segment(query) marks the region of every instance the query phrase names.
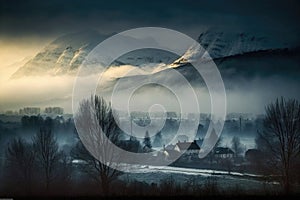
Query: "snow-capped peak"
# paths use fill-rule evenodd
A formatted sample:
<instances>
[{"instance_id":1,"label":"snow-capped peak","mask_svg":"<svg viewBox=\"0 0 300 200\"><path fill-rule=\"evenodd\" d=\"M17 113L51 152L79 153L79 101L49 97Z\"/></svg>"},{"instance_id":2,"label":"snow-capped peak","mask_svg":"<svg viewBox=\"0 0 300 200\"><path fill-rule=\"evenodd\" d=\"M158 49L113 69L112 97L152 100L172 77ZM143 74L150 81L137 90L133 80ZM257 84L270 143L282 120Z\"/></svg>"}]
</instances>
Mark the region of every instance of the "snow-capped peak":
<instances>
[{"instance_id":1,"label":"snow-capped peak","mask_svg":"<svg viewBox=\"0 0 300 200\"><path fill-rule=\"evenodd\" d=\"M172 67L197 60L201 59L206 60L210 58L214 59L243 54L243 53L260 51L263 50L275 49L288 48L289 46L285 43L281 41L262 35L250 33L240 32L229 32L231 31L224 32L220 31L210 30L211 31L206 31L200 34L198 41L201 46L197 45L194 45L189 48L184 55L183 55L172 64Z\"/></svg>"},{"instance_id":2,"label":"snow-capped peak","mask_svg":"<svg viewBox=\"0 0 300 200\"><path fill-rule=\"evenodd\" d=\"M229 31L225 32L219 31L208 31L201 33L199 37L198 36L198 41L203 47L209 53L212 58L217 58L224 57L241 54L249 52L253 52L262 50L284 48L288 47L283 42L265 35L257 33L243 32L235 32Z\"/></svg>"},{"instance_id":3,"label":"snow-capped peak","mask_svg":"<svg viewBox=\"0 0 300 200\"><path fill-rule=\"evenodd\" d=\"M92 31L87 31L69 34L63 36L58 38L45 47L43 50L16 71L12 76L14 78L30 75L42 75L40 74L56 75L70 73L75 73L77 69L91 50L100 42L108 37L103 35L102 35L95 31L91 30Z\"/></svg>"}]
</instances>

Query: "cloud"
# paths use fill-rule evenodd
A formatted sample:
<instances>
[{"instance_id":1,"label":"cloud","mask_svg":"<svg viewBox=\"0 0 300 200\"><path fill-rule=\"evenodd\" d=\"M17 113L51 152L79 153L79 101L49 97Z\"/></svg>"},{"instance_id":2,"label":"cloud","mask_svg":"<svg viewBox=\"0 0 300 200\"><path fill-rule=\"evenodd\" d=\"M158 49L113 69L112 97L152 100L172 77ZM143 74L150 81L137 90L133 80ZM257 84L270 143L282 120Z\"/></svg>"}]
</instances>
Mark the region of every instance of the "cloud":
<instances>
[{"instance_id":1,"label":"cloud","mask_svg":"<svg viewBox=\"0 0 300 200\"><path fill-rule=\"evenodd\" d=\"M219 26L236 29L249 27L256 29L266 29L277 30L284 29L288 31L298 29L298 23L300 16L298 11L299 1L280 1L262 0L258 1L220 0L213 1L209 0L195 1L191 0L143 1L127 0L119 1L115 0L105 1L90 1L68 0L63 2L58 0L46 1L29 0L25 2L21 1L17 3L7 0L1 2L0 13L0 27L2 35L10 36L31 35L51 35L63 32L89 28L96 28L104 32L115 32L141 26L161 26L169 28L173 28L187 33L204 26Z\"/></svg>"},{"instance_id":2,"label":"cloud","mask_svg":"<svg viewBox=\"0 0 300 200\"><path fill-rule=\"evenodd\" d=\"M45 76L41 77L25 77L21 79L7 80L5 84L1 84L0 89L1 90L0 97L1 100L0 105L0 110L17 109L26 106L46 106L45 102L46 102L52 105L61 104L60 100L67 96L71 96L72 92L74 77L62 76L58 77ZM56 99L56 101L49 103L49 99ZM63 105L66 105L65 101ZM69 104L68 108L71 108ZM68 103L71 103L70 100Z\"/></svg>"},{"instance_id":3,"label":"cloud","mask_svg":"<svg viewBox=\"0 0 300 200\"><path fill-rule=\"evenodd\" d=\"M42 107L51 106L60 106L64 107L66 112L72 113L72 105L73 91L75 76L33 76L10 80L0 85L0 110L17 109L27 106L38 106ZM264 113L264 107L278 97L283 96L287 98L293 98L300 99L298 91L299 79L290 79L279 74L274 74L267 76L257 76L250 79L242 75L233 77L223 77L227 95L227 100L228 112L237 112ZM137 110L141 109L147 111L149 107L154 104L158 104L162 105L169 111L173 110L179 111L180 106L178 101L190 102L191 96L186 85L179 84L177 78L174 83L173 77L168 77L169 72L165 73L158 73L152 78L147 78L157 82L161 79L173 87L173 91L165 87L157 85L150 84L139 87L133 94L130 101L130 109ZM118 77L122 77L122 85L121 90L117 91L115 98L124 103L119 103L118 109L126 109L127 98L128 94L126 89L138 84L139 79L145 79L145 74L151 74L151 72L129 65L111 67L103 76L104 84L101 85L99 94L104 95L107 100L111 100L109 97L116 82L120 80ZM199 80L192 83L197 96L201 112L210 112L210 97L205 85L200 84ZM93 80L97 81L99 77L97 73L88 76L80 77L81 81L79 82L83 91L79 90L78 94L85 94L86 91L93 91ZM191 113L197 109L192 105L188 109ZM176 95L173 94L180 91L181 99L177 99ZM88 95L84 97L88 97L91 93L87 93ZM124 75L128 75L129 77L123 77ZM127 72L134 72L131 74Z\"/></svg>"}]
</instances>

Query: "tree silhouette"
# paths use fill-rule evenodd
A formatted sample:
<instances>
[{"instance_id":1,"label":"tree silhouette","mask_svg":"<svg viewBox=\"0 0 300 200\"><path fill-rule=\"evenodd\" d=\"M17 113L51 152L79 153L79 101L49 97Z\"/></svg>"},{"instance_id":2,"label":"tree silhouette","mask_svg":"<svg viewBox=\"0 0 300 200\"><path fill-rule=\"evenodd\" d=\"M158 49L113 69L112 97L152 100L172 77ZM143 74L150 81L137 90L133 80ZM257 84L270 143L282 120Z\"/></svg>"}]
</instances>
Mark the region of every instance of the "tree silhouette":
<instances>
[{"instance_id":1,"label":"tree silhouette","mask_svg":"<svg viewBox=\"0 0 300 200\"><path fill-rule=\"evenodd\" d=\"M20 186L24 187L29 193L31 190L32 181L33 176L34 168L35 155L31 145L24 141L23 139L19 138L14 138L8 145L5 156L6 160L5 162L6 162L7 175L9 179L14 181L14 184L21 184L18 186Z\"/></svg>"},{"instance_id":2,"label":"tree silhouette","mask_svg":"<svg viewBox=\"0 0 300 200\"><path fill-rule=\"evenodd\" d=\"M297 159L299 159L300 147L300 106L298 101L292 99L288 100L282 99L277 99L275 103L269 104L266 108L266 116L264 122L264 128L263 132L259 133L260 143L265 148L261 148L268 151L268 162L272 168L277 170L281 175L285 193L289 193L293 176L292 171L298 172L295 170L295 164Z\"/></svg>"},{"instance_id":3,"label":"tree silhouette","mask_svg":"<svg viewBox=\"0 0 300 200\"><path fill-rule=\"evenodd\" d=\"M37 165L41 167L44 179L44 181L46 185L46 189L48 190L51 182L52 182L56 175L56 169L57 169L59 165L59 161L62 157L62 152L59 151L59 147L57 141L51 131L52 130L46 129L40 129L39 133L36 134L33 138L33 146L35 153L36 157Z\"/></svg>"},{"instance_id":4,"label":"tree silhouette","mask_svg":"<svg viewBox=\"0 0 300 200\"><path fill-rule=\"evenodd\" d=\"M102 97L92 96L91 98L81 102L79 109L75 116L75 120L80 131L86 133L80 137L81 141L78 142L76 146L72 151L72 156L77 159L84 160L87 165L80 169L98 182L101 186L104 194L108 194L110 191L110 184L115 178L121 174L121 172L117 170L118 166L118 159L120 155L117 155L112 147L111 143L118 144L121 132L114 118L111 107ZM89 147L89 151L83 146L82 141Z\"/></svg>"}]
</instances>

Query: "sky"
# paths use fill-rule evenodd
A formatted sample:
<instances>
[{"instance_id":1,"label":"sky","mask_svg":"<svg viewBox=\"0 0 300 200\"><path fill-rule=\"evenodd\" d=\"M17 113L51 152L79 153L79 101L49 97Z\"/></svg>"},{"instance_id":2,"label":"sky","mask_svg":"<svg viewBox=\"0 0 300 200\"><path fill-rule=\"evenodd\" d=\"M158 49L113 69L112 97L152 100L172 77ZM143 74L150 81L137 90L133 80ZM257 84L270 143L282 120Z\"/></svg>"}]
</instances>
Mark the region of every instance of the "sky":
<instances>
[{"instance_id":1,"label":"sky","mask_svg":"<svg viewBox=\"0 0 300 200\"><path fill-rule=\"evenodd\" d=\"M251 32L265 35L273 39L280 38L293 43L300 44L300 28L299 24L300 18L300 1L294 0L259 0L255 1L251 0L172 0L155 0L147 1L127 0L91 1L87 0L83 1L75 0L53 0L49 1L33 0L24 1L8 0L0 0L0 84L30 58L34 56L52 41L63 34L90 29L94 29L104 34L111 34L133 28L151 26L155 26L173 29L179 31L188 35L195 39L205 30L212 28L219 29L225 31L233 31L237 32L242 31ZM43 90L42 85L36 84L41 80L24 80L33 85L37 91ZM58 77L54 89L64 81ZM23 102L30 102L31 98L29 94ZM15 95L11 92L9 98ZM43 96L44 101L48 96ZM25 90L22 86L19 90ZM19 85L24 85L22 81ZM60 92L60 97L64 92Z\"/></svg>"},{"instance_id":2,"label":"sky","mask_svg":"<svg viewBox=\"0 0 300 200\"><path fill-rule=\"evenodd\" d=\"M30 0L26 1L6 0L0 0L0 29L1 37L14 38L31 36L39 37L50 37L59 34L80 29L94 28L107 33L116 32L136 27L145 26L161 26L182 31L192 36L197 36L197 31L203 27L212 26L217 26L237 29L246 27L252 29L268 30L274 32L283 30L289 32L299 31L297 24L300 16L299 11L299 1L295 0L262 0L256 1L246 0L242 1L238 0L202 0L198 1L190 0L170 0L160 1L156 0L148 1L127 0L91 1L67 0L63 1L57 0L48 1Z\"/></svg>"}]
</instances>

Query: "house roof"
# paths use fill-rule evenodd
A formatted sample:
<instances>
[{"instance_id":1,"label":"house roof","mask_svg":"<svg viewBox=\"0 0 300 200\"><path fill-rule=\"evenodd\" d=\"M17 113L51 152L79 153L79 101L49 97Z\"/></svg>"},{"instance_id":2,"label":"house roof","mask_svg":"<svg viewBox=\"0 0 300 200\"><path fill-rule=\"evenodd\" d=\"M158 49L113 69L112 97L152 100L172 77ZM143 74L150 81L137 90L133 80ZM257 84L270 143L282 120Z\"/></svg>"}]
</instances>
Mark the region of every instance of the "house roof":
<instances>
[{"instance_id":1,"label":"house roof","mask_svg":"<svg viewBox=\"0 0 300 200\"><path fill-rule=\"evenodd\" d=\"M176 145L179 147L180 151L183 150L200 150L200 148L196 142L195 141L193 142L178 142Z\"/></svg>"},{"instance_id":2,"label":"house roof","mask_svg":"<svg viewBox=\"0 0 300 200\"><path fill-rule=\"evenodd\" d=\"M164 148L167 150L173 150L175 147L176 146L171 144L169 145L168 145Z\"/></svg>"},{"instance_id":3,"label":"house roof","mask_svg":"<svg viewBox=\"0 0 300 200\"><path fill-rule=\"evenodd\" d=\"M234 153L230 148L226 147L218 147L216 148L214 153L217 154L234 154Z\"/></svg>"},{"instance_id":4,"label":"house roof","mask_svg":"<svg viewBox=\"0 0 300 200\"><path fill-rule=\"evenodd\" d=\"M180 155L180 152L179 152L175 150L165 150L165 152L166 152L170 155L175 155L173 156Z\"/></svg>"}]
</instances>

